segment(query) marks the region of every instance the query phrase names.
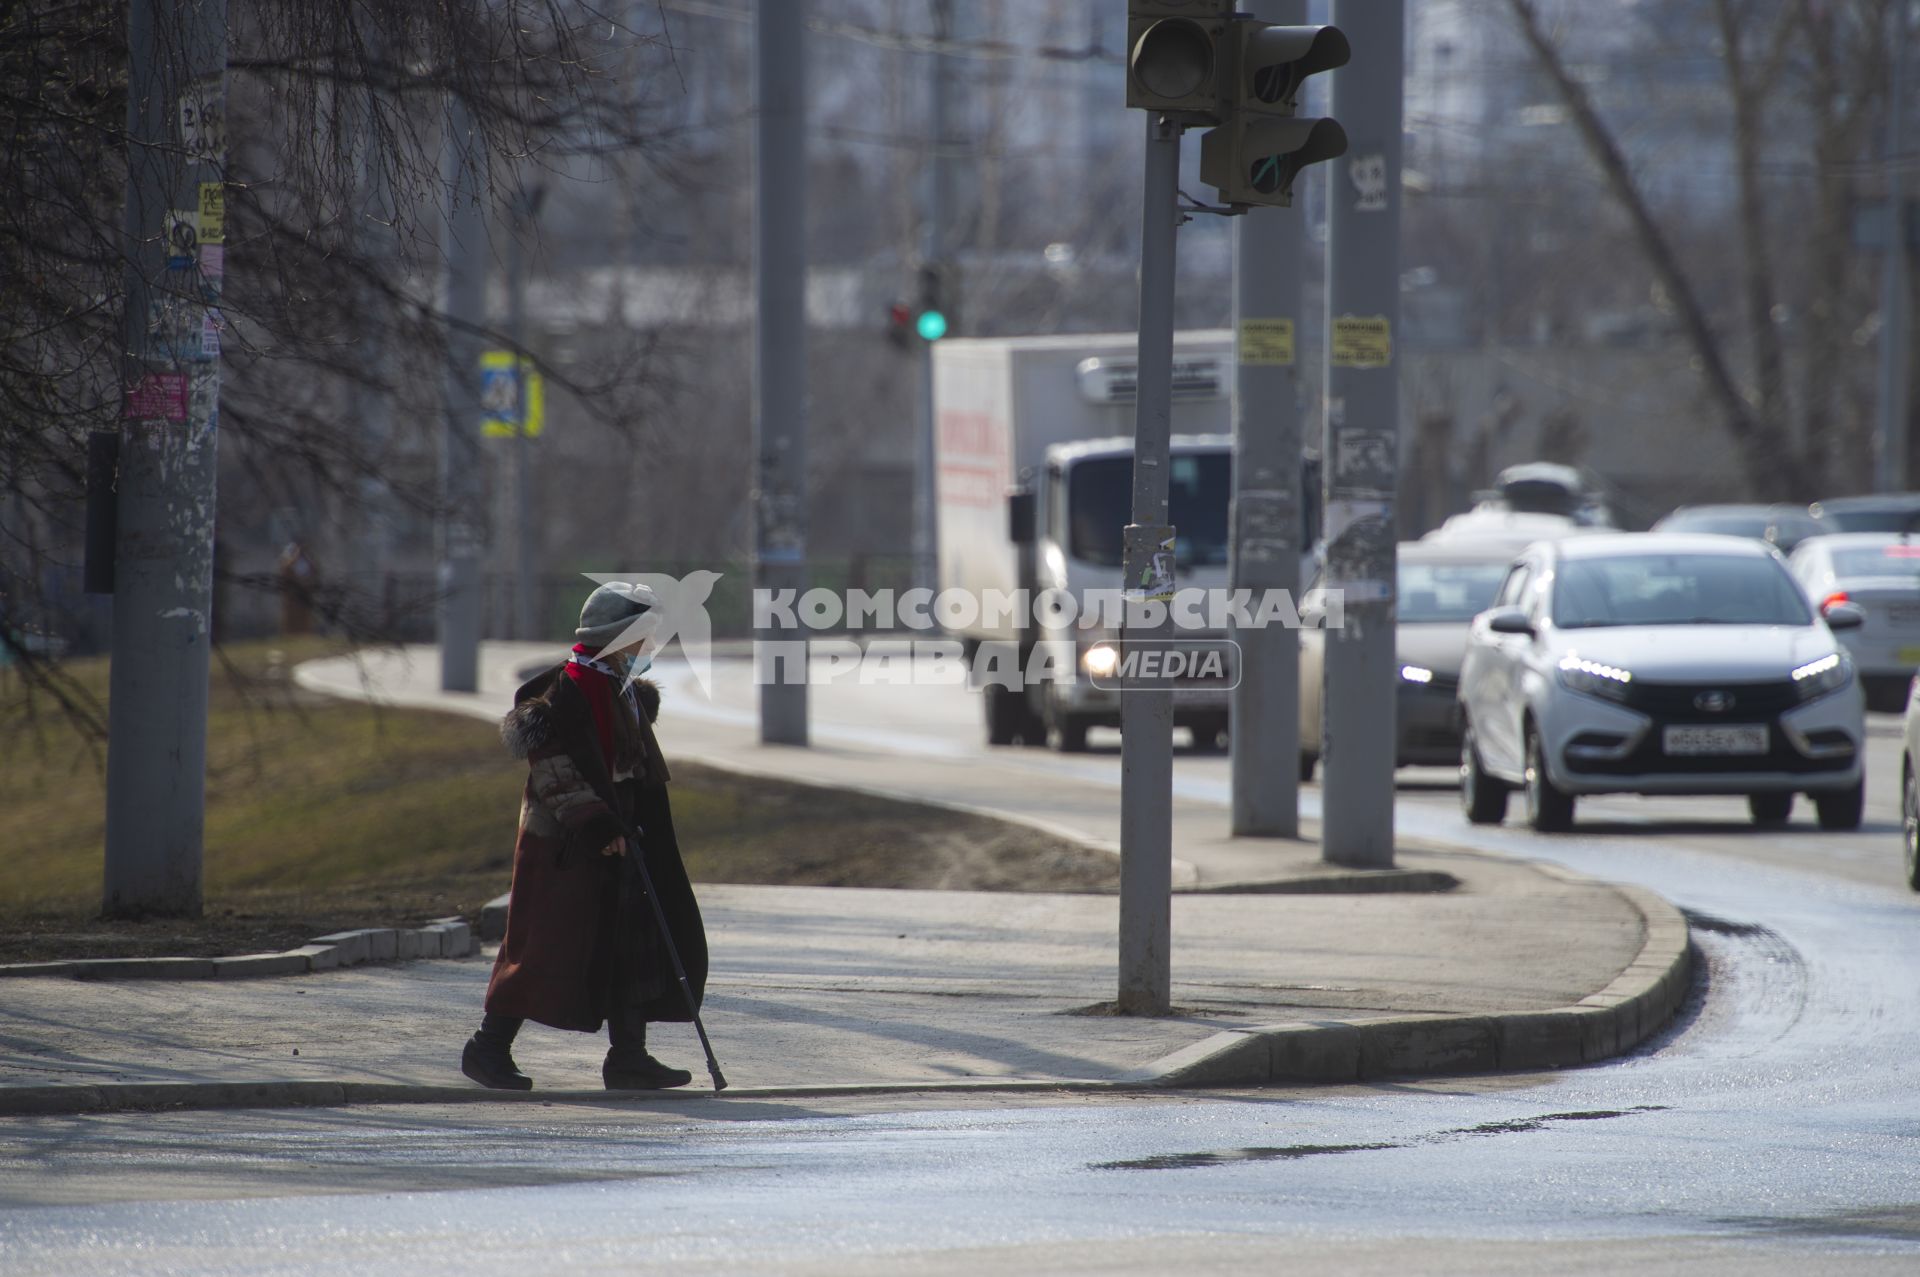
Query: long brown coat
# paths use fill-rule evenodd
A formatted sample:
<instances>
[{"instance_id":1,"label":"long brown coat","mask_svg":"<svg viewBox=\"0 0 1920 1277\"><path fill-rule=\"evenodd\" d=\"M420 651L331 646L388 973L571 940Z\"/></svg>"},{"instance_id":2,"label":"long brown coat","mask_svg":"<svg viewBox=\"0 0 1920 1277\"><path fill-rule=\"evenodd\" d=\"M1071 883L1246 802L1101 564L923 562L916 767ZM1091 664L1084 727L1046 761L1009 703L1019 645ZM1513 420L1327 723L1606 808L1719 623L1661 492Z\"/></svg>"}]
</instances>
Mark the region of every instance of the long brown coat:
<instances>
[{"instance_id":1,"label":"long brown coat","mask_svg":"<svg viewBox=\"0 0 1920 1277\"><path fill-rule=\"evenodd\" d=\"M701 914L675 840L667 789L669 773L651 727L660 706L658 686L642 681L634 684L643 714L634 716L616 694L614 700L616 753L633 778L615 783L586 696L559 665L523 684L501 730L509 751L529 761L514 861L507 929L484 1001L487 1012L529 1019L560 1029L598 1032L620 990L645 1020L685 1021L691 1018L648 905L619 858L599 854L622 830L606 801L611 796L642 831L642 853L697 1002L703 997L709 959Z\"/></svg>"}]
</instances>

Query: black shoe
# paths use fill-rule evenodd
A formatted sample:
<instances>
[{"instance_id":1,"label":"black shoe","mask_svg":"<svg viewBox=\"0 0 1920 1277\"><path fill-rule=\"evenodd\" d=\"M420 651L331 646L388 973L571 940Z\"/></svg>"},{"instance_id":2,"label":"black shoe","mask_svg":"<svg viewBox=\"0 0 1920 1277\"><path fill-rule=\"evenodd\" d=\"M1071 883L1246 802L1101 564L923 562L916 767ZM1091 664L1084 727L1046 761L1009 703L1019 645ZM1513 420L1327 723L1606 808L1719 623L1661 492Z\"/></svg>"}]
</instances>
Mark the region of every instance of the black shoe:
<instances>
[{"instance_id":1,"label":"black shoe","mask_svg":"<svg viewBox=\"0 0 1920 1277\"><path fill-rule=\"evenodd\" d=\"M468 1040L464 1048L461 1067L465 1076L482 1086L491 1089L527 1091L533 1089L533 1080L519 1070L512 1058L509 1050L503 1047L490 1047L476 1037Z\"/></svg>"},{"instance_id":2,"label":"black shoe","mask_svg":"<svg viewBox=\"0 0 1920 1277\"><path fill-rule=\"evenodd\" d=\"M647 1090L670 1089L684 1086L692 1081L692 1074L688 1071L667 1066L649 1055L642 1055L632 1059L615 1059L611 1054L603 1064L603 1082L608 1090Z\"/></svg>"}]
</instances>

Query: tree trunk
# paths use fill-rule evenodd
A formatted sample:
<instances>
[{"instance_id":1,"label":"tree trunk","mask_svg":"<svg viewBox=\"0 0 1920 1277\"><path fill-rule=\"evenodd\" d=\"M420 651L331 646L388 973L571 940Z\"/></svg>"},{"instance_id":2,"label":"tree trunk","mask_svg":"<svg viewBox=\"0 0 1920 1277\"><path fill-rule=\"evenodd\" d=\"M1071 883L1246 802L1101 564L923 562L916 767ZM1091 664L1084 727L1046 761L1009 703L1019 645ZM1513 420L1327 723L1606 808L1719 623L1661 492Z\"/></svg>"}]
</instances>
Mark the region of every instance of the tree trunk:
<instances>
[{"instance_id":1,"label":"tree trunk","mask_svg":"<svg viewBox=\"0 0 1920 1277\"><path fill-rule=\"evenodd\" d=\"M1760 499L1787 498L1793 482L1789 442L1781 431L1755 414L1745 392L1736 382L1695 289L1680 266L1675 249L1651 211L1616 140L1541 28L1533 0L1508 0L1523 37L1555 85L1610 190L1627 213L1650 267L1677 309L1687 339L1720 412L1723 426L1738 448L1751 494Z\"/></svg>"}]
</instances>

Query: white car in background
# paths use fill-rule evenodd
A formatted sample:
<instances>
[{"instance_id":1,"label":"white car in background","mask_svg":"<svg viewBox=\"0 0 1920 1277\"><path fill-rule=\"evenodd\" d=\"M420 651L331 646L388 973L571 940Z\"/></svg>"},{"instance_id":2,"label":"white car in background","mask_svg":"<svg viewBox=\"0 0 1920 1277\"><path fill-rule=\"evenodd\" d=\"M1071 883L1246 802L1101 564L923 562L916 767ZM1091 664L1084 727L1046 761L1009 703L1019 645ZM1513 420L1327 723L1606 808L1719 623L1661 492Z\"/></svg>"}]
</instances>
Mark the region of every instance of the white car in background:
<instances>
[{"instance_id":1,"label":"white car in background","mask_svg":"<svg viewBox=\"0 0 1920 1277\"><path fill-rule=\"evenodd\" d=\"M1523 789L1529 823L1542 832L1570 828L1577 796L1591 794L1746 795L1756 824L1777 824L1788 819L1796 793L1810 794L1823 829L1856 829L1863 809L1864 707L1851 659L1832 632L1860 624L1860 611L1847 603L1817 613L1773 549L1757 542L1715 535L1604 534L1534 545L1511 567L1492 608L1474 620L1462 669L1462 802L1469 821L1494 824L1503 819L1511 790Z\"/></svg>"},{"instance_id":2,"label":"white car in background","mask_svg":"<svg viewBox=\"0 0 1920 1277\"><path fill-rule=\"evenodd\" d=\"M1904 708L1910 679L1920 667L1920 543L1903 534L1869 532L1819 536L1799 544L1788 564L1810 597L1824 612L1840 602L1856 605L1864 615L1860 626L1844 632L1841 639L1851 653L1862 681L1868 708L1884 712L1898 712Z\"/></svg>"}]
</instances>

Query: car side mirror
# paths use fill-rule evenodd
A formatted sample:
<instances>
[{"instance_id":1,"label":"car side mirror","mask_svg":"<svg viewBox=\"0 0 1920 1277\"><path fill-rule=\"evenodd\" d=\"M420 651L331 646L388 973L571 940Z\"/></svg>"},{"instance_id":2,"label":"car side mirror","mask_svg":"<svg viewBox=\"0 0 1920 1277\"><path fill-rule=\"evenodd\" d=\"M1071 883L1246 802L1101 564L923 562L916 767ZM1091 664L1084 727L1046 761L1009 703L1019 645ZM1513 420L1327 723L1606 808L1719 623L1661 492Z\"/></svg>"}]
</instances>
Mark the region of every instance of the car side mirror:
<instances>
[{"instance_id":1,"label":"car side mirror","mask_svg":"<svg viewBox=\"0 0 1920 1277\"><path fill-rule=\"evenodd\" d=\"M1488 618L1488 626L1491 631L1498 634L1532 636L1535 632L1535 627L1529 614L1524 609L1516 607L1504 607L1493 610Z\"/></svg>"},{"instance_id":2,"label":"car side mirror","mask_svg":"<svg viewBox=\"0 0 1920 1277\"><path fill-rule=\"evenodd\" d=\"M1834 603L1824 611L1824 617L1830 630L1839 631L1859 628L1865 621L1865 612L1859 605L1849 602Z\"/></svg>"},{"instance_id":3,"label":"car side mirror","mask_svg":"<svg viewBox=\"0 0 1920 1277\"><path fill-rule=\"evenodd\" d=\"M1035 493L1028 489L1020 488L1009 491L1007 498L1009 540L1016 545L1030 545L1035 541L1037 530L1037 515Z\"/></svg>"}]
</instances>

